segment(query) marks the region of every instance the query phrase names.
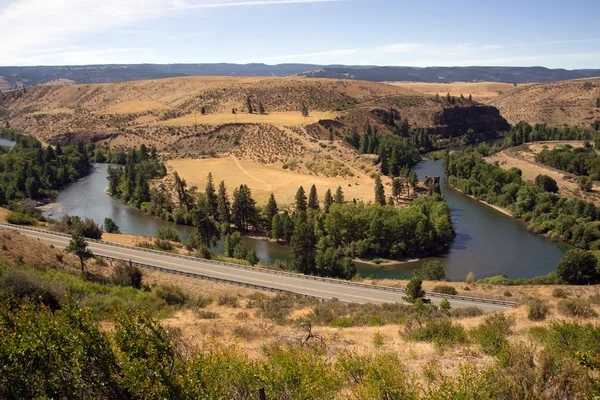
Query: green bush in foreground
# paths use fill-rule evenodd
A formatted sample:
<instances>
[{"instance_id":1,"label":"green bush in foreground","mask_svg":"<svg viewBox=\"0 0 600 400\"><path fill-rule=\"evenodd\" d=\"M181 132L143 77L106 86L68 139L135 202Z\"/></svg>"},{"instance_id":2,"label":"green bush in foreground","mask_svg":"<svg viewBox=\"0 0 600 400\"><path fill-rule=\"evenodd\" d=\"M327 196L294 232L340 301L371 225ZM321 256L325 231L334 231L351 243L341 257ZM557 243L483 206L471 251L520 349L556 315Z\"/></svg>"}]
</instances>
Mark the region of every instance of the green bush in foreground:
<instances>
[{"instance_id":1,"label":"green bush in foreground","mask_svg":"<svg viewBox=\"0 0 600 400\"><path fill-rule=\"evenodd\" d=\"M415 341L424 341L431 342L439 347L444 347L468 342L468 337L464 328L462 325L455 325L448 319L441 319L443 320L429 322L424 326L414 328L408 327L407 339Z\"/></svg>"},{"instance_id":2,"label":"green bush in foreground","mask_svg":"<svg viewBox=\"0 0 600 400\"><path fill-rule=\"evenodd\" d=\"M470 331L471 335L481 347L484 352L491 355L498 355L508 344L507 336L511 333L511 330L515 323L515 319L507 316L502 313L495 313L487 316L482 324Z\"/></svg>"},{"instance_id":3,"label":"green bush in foreground","mask_svg":"<svg viewBox=\"0 0 600 400\"><path fill-rule=\"evenodd\" d=\"M549 308L547 304L542 300L538 298L534 298L529 301L528 306L528 318L533 321L541 321L545 320L549 312Z\"/></svg>"},{"instance_id":4,"label":"green bush in foreground","mask_svg":"<svg viewBox=\"0 0 600 400\"><path fill-rule=\"evenodd\" d=\"M22 225L35 225L38 223L37 222L34 218L19 212L12 212L6 215L6 221L11 224Z\"/></svg>"}]
</instances>

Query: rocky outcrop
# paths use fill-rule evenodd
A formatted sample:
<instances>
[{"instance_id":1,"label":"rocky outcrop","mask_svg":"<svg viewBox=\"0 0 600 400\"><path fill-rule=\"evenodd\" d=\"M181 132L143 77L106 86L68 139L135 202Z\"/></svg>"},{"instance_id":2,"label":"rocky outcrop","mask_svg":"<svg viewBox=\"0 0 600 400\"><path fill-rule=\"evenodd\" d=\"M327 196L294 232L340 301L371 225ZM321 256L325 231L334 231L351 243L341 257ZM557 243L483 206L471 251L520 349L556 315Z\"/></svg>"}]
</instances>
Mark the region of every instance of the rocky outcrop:
<instances>
[{"instance_id":1,"label":"rocky outcrop","mask_svg":"<svg viewBox=\"0 0 600 400\"><path fill-rule=\"evenodd\" d=\"M437 126L429 128L430 133L434 133L442 135L446 137L454 137L464 135L468 129L472 129L476 133L483 134L501 132L510 130L510 125L506 119L501 116L499 111L496 107L476 104L476 105L446 108L433 119Z\"/></svg>"}]
</instances>

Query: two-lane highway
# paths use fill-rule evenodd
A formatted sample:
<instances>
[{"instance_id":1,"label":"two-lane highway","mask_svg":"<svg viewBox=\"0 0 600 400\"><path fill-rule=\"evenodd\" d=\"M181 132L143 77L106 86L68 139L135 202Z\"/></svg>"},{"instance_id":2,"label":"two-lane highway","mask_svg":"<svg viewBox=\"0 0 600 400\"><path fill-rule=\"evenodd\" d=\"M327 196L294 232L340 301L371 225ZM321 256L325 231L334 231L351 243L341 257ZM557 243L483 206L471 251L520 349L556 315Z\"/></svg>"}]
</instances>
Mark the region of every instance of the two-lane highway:
<instances>
[{"instance_id":1,"label":"two-lane highway","mask_svg":"<svg viewBox=\"0 0 600 400\"><path fill-rule=\"evenodd\" d=\"M403 302L404 291L400 289L361 284L339 280L313 277L298 274L277 272L258 268L250 268L191 257L184 257L127 246L118 245L106 242L89 240L89 247L95 255L125 260L151 267L174 271L192 276L209 279L214 279L261 288L295 293L308 296L325 299L335 298L347 302L380 304L384 303ZM515 303L454 296L446 296L454 308L476 306L487 312L500 311L512 308ZM31 229L7 224L0 224L0 228L13 229L29 237L60 247L66 247L69 241L69 237L51 232ZM435 305L441 301L442 296L435 294L427 295Z\"/></svg>"}]
</instances>

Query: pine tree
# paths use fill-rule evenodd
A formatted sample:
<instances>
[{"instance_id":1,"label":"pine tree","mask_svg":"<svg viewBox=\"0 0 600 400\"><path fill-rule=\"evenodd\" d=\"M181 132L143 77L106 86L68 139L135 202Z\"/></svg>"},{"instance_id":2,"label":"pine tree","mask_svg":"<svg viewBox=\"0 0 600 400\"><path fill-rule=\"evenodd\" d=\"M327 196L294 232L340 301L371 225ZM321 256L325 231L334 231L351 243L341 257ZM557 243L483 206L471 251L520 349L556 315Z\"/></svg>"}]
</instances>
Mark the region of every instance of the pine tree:
<instances>
[{"instance_id":1,"label":"pine tree","mask_svg":"<svg viewBox=\"0 0 600 400\"><path fill-rule=\"evenodd\" d=\"M305 192L302 186L300 186L296 194L295 200L296 212L302 211L306 211L307 209L307 199L305 193Z\"/></svg>"},{"instance_id":2,"label":"pine tree","mask_svg":"<svg viewBox=\"0 0 600 400\"><path fill-rule=\"evenodd\" d=\"M351 141L352 146L356 148L357 150L360 146L360 143L361 139L359 133L358 134L358 130L355 126L352 128Z\"/></svg>"},{"instance_id":3,"label":"pine tree","mask_svg":"<svg viewBox=\"0 0 600 400\"><path fill-rule=\"evenodd\" d=\"M334 132L333 127L330 126L329 129L329 139L330 143L333 143L334 139Z\"/></svg>"},{"instance_id":4,"label":"pine tree","mask_svg":"<svg viewBox=\"0 0 600 400\"><path fill-rule=\"evenodd\" d=\"M308 203L308 207L311 209L316 210L320 210L319 202L318 197L316 186L313 184L311 187L309 194Z\"/></svg>"},{"instance_id":5,"label":"pine tree","mask_svg":"<svg viewBox=\"0 0 600 400\"><path fill-rule=\"evenodd\" d=\"M334 201L331 191L331 189L328 189L325 195L324 202L324 212L327 213L329 212L329 209L331 205Z\"/></svg>"},{"instance_id":6,"label":"pine tree","mask_svg":"<svg viewBox=\"0 0 600 400\"><path fill-rule=\"evenodd\" d=\"M245 232L249 230L249 225L255 222L256 214L256 204L247 185L240 185L240 187L235 189L233 193L232 218L238 230Z\"/></svg>"},{"instance_id":7,"label":"pine tree","mask_svg":"<svg viewBox=\"0 0 600 400\"><path fill-rule=\"evenodd\" d=\"M195 231L202 245L209 247L215 246L219 238L220 240L220 233L210 209L206 196L201 195L196 206L192 211L192 222L195 228Z\"/></svg>"},{"instance_id":8,"label":"pine tree","mask_svg":"<svg viewBox=\"0 0 600 400\"><path fill-rule=\"evenodd\" d=\"M392 196L397 200L398 200L402 192L402 180L399 178L395 178L392 183Z\"/></svg>"},{"instance_id":9,"label":"pine tree","mask_svg":"<svg viewBox=\"0 0 600 400\"><path fill-rule=\"evenodd\" d=\"M278 214L278 206L273 193L271 193L269 200L267 204L264 209L266 230L271 231L272 227L272 223L274 216Z\"/></svg>"},{"instance_id":10,"label":"pine tree","mask_svg":"<svg viewBox=\"0 0 600 400\"><path fill-rule=\"evenodd\" d=\"M469 94L469 99L468 97L470 103L471 102L473 101L472 96L473 95Z\"/></svg>"},{"instance_id":11,"label":"pine tree","mask_svg":"<svg viewBox=\"0 0 600 400\"><path fill-rule=\"evenodd\" d=\"M218 209L218 200L214 185L212 174L210 171L207 177L207 182L205 190L206 198L207 202L208 212L215 218L219 218Z\"/></svg>"},{"instance_id":12,"label":"pine tree","mask_svg":"<svg viewBox=\"0 0 600 400\"><path fill-rule=\"evenodd\" d=\"M338 187L335 194L335 203L338 204L344 204L345 200L344 198L344 194L342 189L341 186L338 186Z\"/></svg>"},{"instance_id":13,"label":"pine tree","mask_svg":"<svg viewBox=\"0 0 600 400\"><path fill-rule=\"evenodd\" d=\"M385 192L381 179L379 175L376 175L375 180L375 203L382 205L386 205Z\"/></svg>"},{"instance_id":14,"label":"pine tree","mask_svg":"<svg viewBox=\"0 0 600 400\"><path fill-rule=\"evenodd\" d=\"M449 92L448 92L446 96L446 100L449 102L451 102L452 98Z\"/></svg>"},{"instance_id":15,"label":"pine tree","mask_svg":"<svg viewBox=\"0 0 600 400\"><path fill-rule=\"evenodd\" d=\"M202 106L201 109L201 114L204 115L206 114L206 110L205 106Z\"/></svg>"},{"instance_id":16,"label":"pine tree","mask_svg":"<svg viewBox=\"0 0 600 400\"><path fill-rule=\"evenodd\" d=\"M436 93L435 98L434 96L434 101L438 103L439 103L440 99L439 93Z\"/></svg>"},{"instance_id":17,"label":"pine tree","mask_svg":"<svg viewBox=\"0 0 600 400\"><path fill-rule=\"evenodd\" d=\"M265 114L265 110L263 105L262 102L259 102L259 114Z\"/></svg>"},{"instance_id":18,"label":"pine tree","mask_svg":"<svg viewBox=\"0 0 600 400\"><path fill-rule=\"evenodd\" d=\"M70 253L75 254L79 259L81 264L81 268L82 272L85 272L84 265L84 261L93 257L92 250L88 249L88 245L82 233L77 232L72 235L68 245L65 250Z\"/></svg>"},{"instance_id":19,"label":"pine tree","mask_svg":"<svg viewBox=\"0 0 600 400\"><path fill-rule=\"evenodd\" d=\"M227 193L225 183L224 181L221 181L219 185L218 195L217 202L217 209L220 222L224 223L229 224L231 219L230 210L230 202Z\"/></svg>"},{"instance_id":20,"label":"pine tree","mask_svg":"<svg viewBox=\"0 0 600 400\"><path fill-rule=\"evenodd\" d=\"M290 256L290 265L293 270L305 274L311 274L315 269L315 260L316 256L315 252L316 248L316 239L313 226L307 219L305 212L300 211L298 215L295 225L290 245L291 249Z\"/></svg>"},{"instance_id":21,"label":"pine tree","mask_svg":"<svg viewBox=\"0 0 600 400\"><path fill-rule=\"evenodd\" d=\"M252 114L253 112L252 104L250 96L247 96L246 103L247 101L247 107L248 113Z\"/></svg>"},{"instance_id":22,"label":"pine tree","mask_svg":"<svg viewBox=\"0 0 600 400\"><path fill-rule=\"evenodd\" d=\"M305 117L307 117L309 115L309 111L308 106L304 103L303 102L301 109L301 114Z\"/></svg>"},{"instance_id":23,"label":"pine tree","mask_svg":"<svg viewBox=\"0 0 600 400\"><path fill-rule=\"evenodd\" d=\"M392 149L392 154L390 159L389 162L389 172L392 176L396 177L399 175L399 171L401 167L400 162L399 155L397 150L397 146Z\"/></svg>"}]
</instances>

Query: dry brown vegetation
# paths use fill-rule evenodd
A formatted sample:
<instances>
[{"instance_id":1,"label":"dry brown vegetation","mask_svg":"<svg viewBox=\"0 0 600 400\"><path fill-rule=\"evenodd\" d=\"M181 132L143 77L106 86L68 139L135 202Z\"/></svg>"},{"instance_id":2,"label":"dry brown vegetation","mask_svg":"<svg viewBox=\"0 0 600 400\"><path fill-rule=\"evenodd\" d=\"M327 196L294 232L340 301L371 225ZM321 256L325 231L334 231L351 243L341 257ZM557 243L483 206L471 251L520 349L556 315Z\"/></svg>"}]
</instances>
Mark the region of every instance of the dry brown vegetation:
<instances>
[{"instance_id":1,"label":"dry brown vegetation","mask_svg":"<svg viewBox=\"0 0 600 400\"><path fill-rule=\"evenodd\" d=\"M412 82L406 81L385 82L387 83L396 86L412 90L419 93L435 96L437 93L441 96L451 93L449 95L459 97L461 94L467 97L471 94L473 98L481 100L502 95L518 87L528 86L530 84L515 84L499 82L463 82L441 83Z\"/></svg>"},{"instance_id":2,"label":"dry brown vegetation","mask_svg":"<svg viewBox=\"0 0 600 400\"><path fill-rule=\"evenodd\" d=\"M526 121L531 124L568 125L579 125L588 126L595 120L600 118L600 109L596 108L596 100L600 95L600 78L572 80L531 85L517 88L502 95L488 100L487 103L498 108L503 116L512 124L522 121Z\"/></svg>"}]
</instances>

